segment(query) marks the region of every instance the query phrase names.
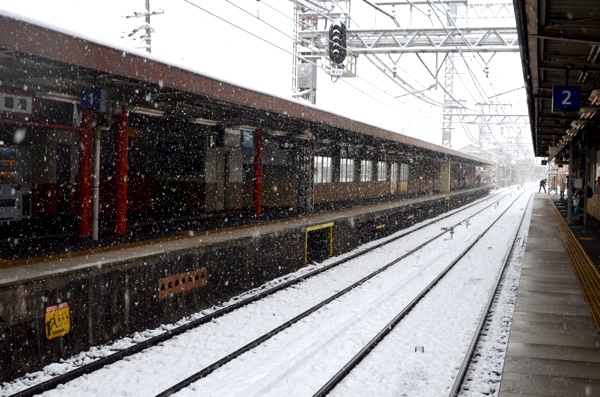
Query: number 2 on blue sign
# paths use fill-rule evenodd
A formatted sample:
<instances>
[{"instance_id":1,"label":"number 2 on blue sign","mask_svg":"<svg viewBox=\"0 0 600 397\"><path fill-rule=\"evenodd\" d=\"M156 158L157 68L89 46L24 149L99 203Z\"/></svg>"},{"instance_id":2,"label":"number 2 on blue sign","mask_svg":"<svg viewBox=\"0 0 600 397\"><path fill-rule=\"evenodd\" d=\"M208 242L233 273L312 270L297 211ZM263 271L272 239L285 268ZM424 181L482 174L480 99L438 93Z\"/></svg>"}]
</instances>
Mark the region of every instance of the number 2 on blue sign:
<instances>
[{"instance_id":1,"label":"number 2 on blue sign","mask_svg":"<svg viewBox=\"0 0 600 397\"><path fill-rule=\"evenodd\" d=\"M571 95L572 95L571 91L567 90L563 90L562 92L565 96L565 97L562 102L562 105L566 106L570 106L572 105L571 100Z\"/></svg>"},{"instance_id":2,"label":"number 2 on blue sign","mask_svg":"<svg viewBox=\"0 0 600 397\"><path fill-rule=\"evenodd\" d=\"M553 104L552 109L553 111L578 110L580 103L580 86L554 86L552 90L553 97L552 104Z\"/></svg>"}]
</instances>

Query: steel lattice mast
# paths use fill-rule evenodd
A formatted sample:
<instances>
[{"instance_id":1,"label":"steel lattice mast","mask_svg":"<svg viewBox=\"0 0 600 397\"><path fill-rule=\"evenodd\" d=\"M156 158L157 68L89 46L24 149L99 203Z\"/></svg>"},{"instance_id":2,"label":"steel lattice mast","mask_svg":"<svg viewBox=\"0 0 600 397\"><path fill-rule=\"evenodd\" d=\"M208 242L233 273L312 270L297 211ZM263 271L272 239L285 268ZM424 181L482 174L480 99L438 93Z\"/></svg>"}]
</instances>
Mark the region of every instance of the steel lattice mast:
<instances>
[{"instance_id":1,"label":"steel lattice mast","mask_svg":"<svg viewBox=\"0 0 600 397\"><path fill-rule=\"evenodd\" d=\"M407 92L428 103L432 103L432 99L409 83L396 72L396 66L389 55L410 53L417 54L429 53L445 55L442 146L451 146L451 137L453 129L453 120L459 112L453 112L457 108L465 105L452 97L455 54L472 53L487 53L492 55L499 52L518 52L519 48L516 26L494 27L466 26L458 27L456 23L457 17L465 19L472 17L514 18L512 3L479 4L470 4L465 0L413 0L379 2L375 4L365 0L369 4L393 19L397 26L399 25L392 14L385 11L383 7L410 7L411 14L414 7L421 5L447 7L447 20L445 26L429 28L357 29L351 25L351 0L292 0L295 4L295 30L293 79L292 88L294 97L305 99L312 103L316 103L317 76L317 65L321 66L333 77L353 77L356 72L356 62L362 55ZM327 57L329 24L336 19L345 20L347 28L346 47L349 54L343 67L332 63Z\"/></svg>"}]
</instances>

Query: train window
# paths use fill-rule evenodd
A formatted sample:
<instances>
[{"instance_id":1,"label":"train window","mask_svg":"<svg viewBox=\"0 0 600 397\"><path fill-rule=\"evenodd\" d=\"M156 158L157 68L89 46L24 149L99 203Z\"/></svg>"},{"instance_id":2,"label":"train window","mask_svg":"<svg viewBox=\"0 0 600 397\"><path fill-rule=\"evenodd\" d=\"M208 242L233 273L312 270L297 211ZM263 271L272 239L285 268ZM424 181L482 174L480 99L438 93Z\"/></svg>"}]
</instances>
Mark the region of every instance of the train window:
<instances>
[{"instance_id":1,"label":"train window","mask_svg":"<svg viewBox=\"0 0 600 397\"><path fill-rule=\"evenodd\" d=\"M400 167L400 181L408 181L408 164L401 164Z\"/></svg>"},{"instance_id":2,"label":"train window","mask_svg":"<svg viewBox=\"0 0 600 397\"><path fill-rule=\"evenodd\" d=\"M332 169L331 164L332 157L314 156L314 183L327 183L332 182Z\"/></svg>"},{"instance_id":3,"label":"train window","mask_svg":"<svg viewBox=\"0 0 600 397\"><path fill-rule=\"evenodd\" d=\"M386 181L387 179L387 162L383 161L378 161L377 164L377 181Z\"/></svg>"},{"instance_id":4,"label":"train window","mask_svg":"<svg viewBox=\"0 0 600 397\"><path fill-rule=\"evenodd\" d=\"M392 182L397 182L398 180L398 164L394 162L391 164L391 168L390 172L391 172L390 178Z\"/></svg>"},{"instance_id":5,"label":"train window","mask_svg":"<svg viewBox=\"0 0 600 397\"><path fill-rule=\"evenodd\" d=\"M361 182L368 182L372 181L373 177L373 162L370 160L361 160L360 178Z\"/></svg>"},{"instance_id":6,"label":"train window","mask_svg":"<svg viewBox=\"0 0 600 397\"><path fill-rule=\"evenodd\" d=\"M340 161L340 182L353 182L354 180L354 159L345 158L341 158Z\"/></svg>"},{"instance_id":7,"label":"train window","mask_svg":"<svg viewBox=\"0 0 600 397\"><path fill-rule=\"evenodd\" d=\"M400 181L399 190L402 192L407 192L408 190L409 167L408 164L400 164Z\"/></svg>"}]
</instances>

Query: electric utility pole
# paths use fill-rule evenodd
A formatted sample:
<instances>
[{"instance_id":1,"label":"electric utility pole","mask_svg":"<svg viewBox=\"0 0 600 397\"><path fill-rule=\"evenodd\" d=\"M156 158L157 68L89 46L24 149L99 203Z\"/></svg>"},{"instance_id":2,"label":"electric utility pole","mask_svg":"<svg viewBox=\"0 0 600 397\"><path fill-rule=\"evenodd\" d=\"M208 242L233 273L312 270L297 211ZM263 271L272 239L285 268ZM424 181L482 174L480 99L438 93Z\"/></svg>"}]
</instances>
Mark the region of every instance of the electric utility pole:
<instances>
[{"instance_id":1,"label":"electric utility pole","mask_svg":"<svg viewBox=\"0 0 600 397\"><path fill-rule=\"evenodd\" d=\"M137 48L143 48L149 53L151 53L151 34L155 32L151 25L150 20L151 15L157 15L164 14L164 11L150 11L150 0L145 0L145 12L135 12L131 15L125 16L125 18L145 18L145 22L132 30L127 36L131 37L135 36L138 32L143 31L139 39L145 41L145 45Z\"/></svg>"}]
</instances>

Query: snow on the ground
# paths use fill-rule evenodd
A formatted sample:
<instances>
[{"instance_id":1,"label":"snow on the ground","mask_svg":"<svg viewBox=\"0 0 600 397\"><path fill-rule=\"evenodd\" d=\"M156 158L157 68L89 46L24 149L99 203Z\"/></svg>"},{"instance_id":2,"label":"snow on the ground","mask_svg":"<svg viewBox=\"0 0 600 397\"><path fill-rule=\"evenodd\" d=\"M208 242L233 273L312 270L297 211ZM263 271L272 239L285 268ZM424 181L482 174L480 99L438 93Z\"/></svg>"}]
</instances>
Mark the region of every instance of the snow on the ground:
<instances>
[{"instance_id":1,"label":"snow on the ground","mask_svg":"<svg viewBox=\"0 0 600 397\"><path fill-rule=\"evenodd\" d=\"M490 310L490 318L484 327L484 331L477 346L474 357L458 397L493 397L498 396L506 351L511 327L517 290L519 285L521 271L533 206L529 204L521 230L519 239L510 262L507 267L504 279L500 287L500 291Z\"/></svg>"},{"instance_id":2,"label":"snow on the ground","mask_svg":"<svg viewBox=\"0 0 600 397\"><path fill-rule=\"evenodd\" d=\"M470 224L468 231L464 224L457 228L452 240L447 238L422 250L412 262L394 267L305 320L284 331L249 354L244 355L187 390L181 391L181 395L286 395L309 395L340 368L335 365L348 359L389 320L389 313L408 302L415 293L439 268L452 249L469 241L469 236L486 223L482 218L490 218L500 213L510 200L507 196L498 207L479 213L484 204L492 203L490 198L469 212ZM155 395L294 316L419 244L429 236L439 233L441 228L451 226L468 216L460 214L443 221L443 225L430 226L336 268L211 322L185 334L44 394L48 396L142 396ZM454 349L456 329L467 327L461 319L453 320L458 313L479 314L470 304L459 309L444 306L449 298L441 298L439 314L426 316L415 323L404 323L399 326L406 333L401 342L385 342L397 363L388 368L403 368L402 383L406 394L393 395L437 395L416 393L422 388L424 380L438 388L447 385L432 374L426 375L426 368L444 368L443 352ZM474 295L487 273L495 273L479 265L480 276L470 271L456 277L466 285L448 287L446 293L464 298ZM25 387L23 380L2 386L0 393L9 395ZM413 350L416 345L424 346L425 353L395 353L397 348ZM336 395L363 395L343 384ZM496 232L492 238L492 247L511 233ZM46 372L60 372L60 366L73 365L57 363L46 368ZM388 308L381 312L370 308L379 303ZM492 365L501 367L502 357L492 358ZM108 354L112 348L96 351L97 356ZM371 370L370 380L375 381L384 374L373 375ZM478 256L477 263L489 255L485 252ZM371 395L387 395L378 389ZM254 359L259 356L266 358L258 364ZM452 364L445 371L452 371L456 365ZM340 258L330 258L324 265ZM458 327L449 330L444 324ZM489 380L481 379L484 388ZM381 386L390 391L389 383ZM309 269L303 269L298 273L306 273ZM127 338L122 344L132 343ZM298 363L297 357L306 357ZM520 217L516 210L514 219Z\"/></svg>"}]
</instances>

